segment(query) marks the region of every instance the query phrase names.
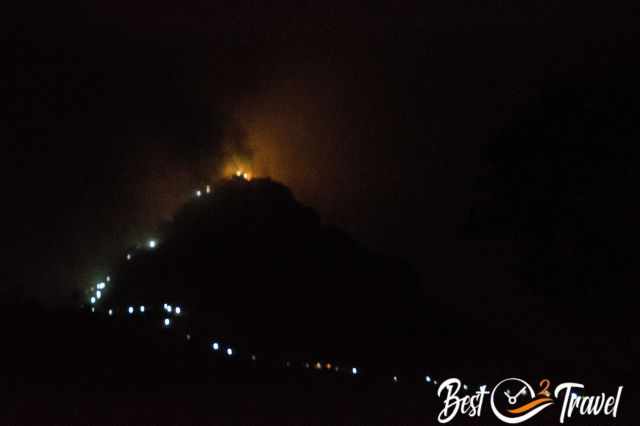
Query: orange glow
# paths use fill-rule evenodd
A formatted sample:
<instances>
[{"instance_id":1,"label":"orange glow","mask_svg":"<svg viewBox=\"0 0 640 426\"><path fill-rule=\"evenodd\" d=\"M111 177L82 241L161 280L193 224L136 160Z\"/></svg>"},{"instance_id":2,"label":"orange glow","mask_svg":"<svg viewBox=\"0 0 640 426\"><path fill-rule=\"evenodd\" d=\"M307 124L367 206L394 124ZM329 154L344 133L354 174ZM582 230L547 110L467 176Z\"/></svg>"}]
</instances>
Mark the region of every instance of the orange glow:
<instances>
[{"instance_id":1,"label":"orange glow","mask_svg":"<svg viewBox=\"0 0 640 426\"><path fill-rule=\"evenodd\" d=\"M241 168L231 166L227 166L225 169L224 175L227 176L234 176L238 178L241 178L245 180L250 181L253 177L252 173L245 167ZM230 171L233 170L235 171Z\"/></svg>"},{"instance_id":2,"label":"orange glow","mask_svg":"<svg viewBox=\"0 0 640 426\"><path fill-rule=\"evenodd\" d=\"M256 175L254 166L254 162L251 155L242 153L242 149L247 149L245 148L236 146L232 143L229 143L225 148L224 159L217 171L217 178L224 177L232 177L248 179Z\"/></svg>"},{"instance_id":3,"label":"orange glow","mask_svg":"<svg viewBox=\"0 0 640 426\"><path fill-rule=\"evenodd\" d=\"M541 398L534 400L520 407L513 409L509 409L508 411L513 414L518 414L526 412L531 410L539 405L546 403L552 402L554 401L550 398Z\"/></svg>"},{"instance_id":4,"label":"orange glow","mask_svg":"<svg viewBox=\"0 0 640 426\"><path fill-rule=\"evenodd\" d=\"M307 72L314 77L310 80L291 78L288 69L281 79L274 80L258 93L235 99L228 112L232 122L226 138L227 147L224 162L233 165L224 176L231 176L238 170L249 173L253 177L269 177L290 187L303 202L318 206L324 201L328 186L333 187L338 186L339 192L357 191L351 183L359 181L358 168L352 168L352 162L360 157L359 153L351 152L344 140L358 137L345 115L336 113L336 105L342 105L344 93L342 79L337 83L333 71L328 73L314 66ZM349 172L346 178L345 170Z\"/></svg>"}]
</instances>

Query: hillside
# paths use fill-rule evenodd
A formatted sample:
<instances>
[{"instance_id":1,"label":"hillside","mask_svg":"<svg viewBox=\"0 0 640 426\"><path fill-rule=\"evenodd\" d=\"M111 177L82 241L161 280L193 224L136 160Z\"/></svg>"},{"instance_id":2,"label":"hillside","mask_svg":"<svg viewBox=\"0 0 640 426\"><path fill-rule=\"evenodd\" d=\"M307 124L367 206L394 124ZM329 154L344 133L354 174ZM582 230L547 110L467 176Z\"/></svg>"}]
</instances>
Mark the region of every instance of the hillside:
<instances>
[{"instance_id":1,"label":"hillside","mask_svg":"<svg viewBox=\"0 0 640 426\"><path fill-rule=\"evenodd\" d=\"M204 190L177 212L173 220L161 229L155 239L157 246L150 248L147 243L128 249L111 276L95 309L105 312L111 308L115 316L127 314L128 306L145 306L147 316L162 315L164 303L180 306L192 330L197 329L199 333L231 338L241 344L276 347L282 352L319 353L328 357L361 358L382 340L391 343L404 341L412 336L424 301L419 290L418 277L407 264L370 252L340 230L324 225L313 210L298 203L286 187L268 179L247 179L235 177L221 182L208 193Z\"/></svg>"}]
</instances>

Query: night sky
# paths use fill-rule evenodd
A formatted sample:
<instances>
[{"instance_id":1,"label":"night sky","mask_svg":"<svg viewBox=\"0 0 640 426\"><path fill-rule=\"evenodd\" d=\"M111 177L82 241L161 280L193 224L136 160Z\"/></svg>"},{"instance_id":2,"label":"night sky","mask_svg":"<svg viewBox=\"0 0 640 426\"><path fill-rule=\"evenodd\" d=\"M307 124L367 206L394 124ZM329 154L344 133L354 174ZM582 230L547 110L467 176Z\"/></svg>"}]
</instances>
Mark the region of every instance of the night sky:
<instances>
[{"instance_id":1,"label":"night sky","mask_svg":"<svg viewBox=\"0 0 640 426\"><path fill-rule=\"evenodd\" d=\"M501 2L471 6L463 2L419 3L378 7L367 3L330 5L323 2L231 2L219 5L212 2L110 2L22 5L9 27L10 66L1 71L8 74L9 113L2 126L5 235L2 287L5 299L34 296L48 304L70 304L72 292L103 274L123 248L147 237L201 186L240 166L259 176L269 176L291 187L298 199L318 210L324 221L343 227L370 248L409 260L420 272L429 298L499 324L523 308L546 315L547 294L533 292L524 306L520 296L529 292L527 284L503 265L521 256L510 244L505 256L486 255L497 246L465 235L471 211L477 207L478 183L493 167L487 148L530 111L530 105L551 87L578 80L583 88L613 78L609 71L633 68L637 25L630 10L571 5L514 6ZM538 314L517 320L531 326Z\"/></svg>"}]
</instances>

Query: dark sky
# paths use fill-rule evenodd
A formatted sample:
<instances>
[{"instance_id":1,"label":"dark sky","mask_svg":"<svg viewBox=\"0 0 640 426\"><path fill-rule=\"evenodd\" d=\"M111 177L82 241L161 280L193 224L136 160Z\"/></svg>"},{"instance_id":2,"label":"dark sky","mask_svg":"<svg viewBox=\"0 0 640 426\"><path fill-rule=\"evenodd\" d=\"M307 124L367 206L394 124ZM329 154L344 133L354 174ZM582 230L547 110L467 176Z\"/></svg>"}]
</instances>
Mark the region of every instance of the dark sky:
<instances>
[{"instance_id":1,"label":"dark sky","mask_svg":"<svg viewBox=\"0 0 640 426\"><path fill-rule=\"evenodd\" d=\"M460 233L473 202L474 183L487 167L482 151L502 127L549 83L590 72L591 66L630 53L636 24L630 11L556 5L526 6L496 2L474 6L458 2L419 2L385 6L316 2L134 2L111 1L23 6L11 20L9 42L15 68L9 67L9 118L3 126L6 224L4 287L56 304L70 301L71 291L103 274L119 250L147 236L192 194L192 189L240 164L258 175L269 175L291 187L300 200L318 210L326 221L340 225L373 248L407 258L420 270L433 298L448 300L463 288L469 297L455 302L474 310L477 304L500 294L505 298L517 291L499 263L491 264L478 259L476 245L461 240Z\"/></svg>"}]
</instances>

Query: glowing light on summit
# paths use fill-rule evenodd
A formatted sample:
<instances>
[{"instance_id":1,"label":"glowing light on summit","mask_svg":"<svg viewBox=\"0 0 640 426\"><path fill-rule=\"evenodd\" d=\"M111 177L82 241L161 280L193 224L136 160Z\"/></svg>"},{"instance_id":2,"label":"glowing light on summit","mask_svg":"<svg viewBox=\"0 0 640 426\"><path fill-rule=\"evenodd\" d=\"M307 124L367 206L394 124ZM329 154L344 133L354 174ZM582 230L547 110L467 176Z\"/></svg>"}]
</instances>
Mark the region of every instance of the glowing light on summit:
<instances>
[{"instance_id":1,"label":"glowing light on summit","mask_svg":"<svg viewBox=\"0 0 640 426\"><path fill-rule=\"evenodd\" d=\"M235 177L243 180L250 181L252 178L252 174L249 172L242 169L238 169L235 173Z\"/></svg>"}]
</instances>

